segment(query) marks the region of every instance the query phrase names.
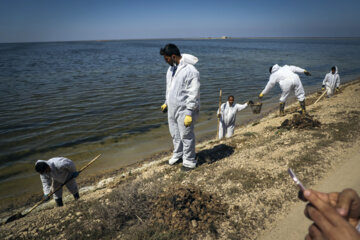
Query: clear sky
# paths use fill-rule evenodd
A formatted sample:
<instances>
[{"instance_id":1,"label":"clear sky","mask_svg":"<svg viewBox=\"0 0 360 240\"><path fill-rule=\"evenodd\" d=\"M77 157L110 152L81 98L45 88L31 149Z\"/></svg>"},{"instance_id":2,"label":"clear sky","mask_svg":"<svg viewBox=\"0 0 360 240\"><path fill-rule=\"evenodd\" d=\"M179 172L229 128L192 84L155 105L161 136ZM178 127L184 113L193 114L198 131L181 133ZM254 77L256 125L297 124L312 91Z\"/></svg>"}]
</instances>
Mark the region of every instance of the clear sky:
<instances>
[{"instance_id":1,"label":"clear sky","mask_svg":"<svg viewBox=\"0 0 360 240\"><path fill-rule=\"evenodd\" d=\"M186 38L230 36L235 37L360 37L360 0L344 0L340 1L330 0L289 0L285 1L275 0L181 0L174 1L154 0L15 0L0 0L0 42L64 41L75 40L103 40L126 39L159 38Z\"/></svg>"}]
</instances>

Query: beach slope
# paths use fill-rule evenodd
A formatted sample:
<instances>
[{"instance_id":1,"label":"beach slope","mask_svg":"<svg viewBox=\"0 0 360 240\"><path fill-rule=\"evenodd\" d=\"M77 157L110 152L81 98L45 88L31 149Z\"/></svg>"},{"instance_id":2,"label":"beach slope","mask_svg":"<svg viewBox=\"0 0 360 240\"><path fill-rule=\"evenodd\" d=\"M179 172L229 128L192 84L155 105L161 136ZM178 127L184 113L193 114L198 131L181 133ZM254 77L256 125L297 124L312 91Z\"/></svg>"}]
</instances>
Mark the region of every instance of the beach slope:
<instances>
[{"instance_id":1,"label":"beach slope","mask_svg":"<svg viewBox=\"0 0 360 240\"><path fill-rule=\"evenodd\" d=\"M144 162L138 166L119 171L110 178L103 178L93 185L81 189L81 200L76 202L70 197L66 198L64 208L55 208L52 200L22 219L0 226L0 238L5 239L85 239L258 239L274 239L273 235L289 237L289 229L296 234L293 239L303 239L306 233L306 227L309 223L302 213L303 203L297 199L297 188L288 175L287 170L290 166L306 186L322 191L339 191L343 188L360 186L357 174L359 168L360 118L360 80L343 85L340 92L331 98L325 98L316 104L314 103L321 93L314 93L306 99L309 117L303 118L297 113L300 109L297 102L286 108L286 116L280 117L276 111L237 130L232 138L224 140L210 140L197 145L198 168L189 172L180 172L181 164L173 166L167 165L168 156L155 160ZM14 209L6 214L10 215L21 209ZM284 223L292 221L291 227Z\"/></svg>"}]
</instances>

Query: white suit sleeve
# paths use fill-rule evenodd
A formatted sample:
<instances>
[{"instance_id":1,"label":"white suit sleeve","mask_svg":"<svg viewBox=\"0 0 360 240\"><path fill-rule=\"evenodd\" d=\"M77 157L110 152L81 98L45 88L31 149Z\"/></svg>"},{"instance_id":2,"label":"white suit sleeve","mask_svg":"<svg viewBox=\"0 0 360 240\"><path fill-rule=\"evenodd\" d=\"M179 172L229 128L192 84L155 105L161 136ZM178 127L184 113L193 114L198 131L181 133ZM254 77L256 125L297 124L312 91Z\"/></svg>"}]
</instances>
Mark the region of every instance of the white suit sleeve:
<instances>
[{"instance_id":1,"label":"white suit sleeve","mask_svg":"<svg viewBox=\"0 0 360 240\"><path fill-rule=\"evenodd\" d=\"M40 178L42 183L44 195L45 193L46 195L50 193L51 189L52 181L50 177L46 175L42 174L40 174Z\"/></svg>"},{"instance_id":2,"label":"white suit sleeve","mask_svg":"<svg viewBox=\"0 0 360 240\"><path fill-rule=\"evenodd\" d=\"M338 88L340 84L340 75L337 75L336 82L336 88Z\"/></svg>"},{"instance_id":3,"label":"white suit sleeve","mask_svg":"<svg viewBox=\"0 0 360 240\"><path fill-rule=\"evenodd\" d=\"M186 115L191 115L191 112L199 107L199 97L200 83L199 79L200 77L198 72L193 72L191 73L190 73L186 80L186 95L187 93L186 106L187 110L186 111Z\"/></svg>"},{"instance_id":4,"label":"white suit sleeve","mask_svg":"<svg viewBox=\"0 0 360 240\"><path fill-rule=\"evenodd\" d=\"M238 112L246 108L248 105L247 103L243 104L236 104L236 108L237 112Z\"/></svg>"},{"instance_id":5,"label":"white suit sleeve","mask_svg":"<svg viewBox=\"0 0 360 240\"><path fill-rule=\"evenodd\" d=\"M326 85L326 83L328 80L328 74L326 74L324 79L322 85Z\"/></svg>"},{"instance_id":6,"label":"white suit sleeve","mask_svg":"<svg viewBox=\"0 0 360 240\"><path fill-rule=\"evenodd\" d=\"M293 72L304 73L305 69L299 68L301 67L293 66L289 66L290 70Z\"/></svg>"},{"instance_id":7,"label":"white suit sleeve","mask_svg":"<svg viewBox=\"0 0 360 240\"><path fill-rule=\"evenodd\" d=\"M262 94L266 95L264 94L266 94L275 86L276 82L276 78L272 73L269 78L269 80L265 88L262 92Z\"/></svg>"},{"instance_id":8,"label":"white suit sleeve","mask_svg":"<svg viewBox=\"0 0 360 240\"><path fill-rule=\"evenodd\" d=\"M169 78L169 74L170 68L169 66L166 76L166 89L165 96L165 100L164 104L168 105L168 101L167 96L168 98L169 84L170 86Z\"/></svg>"}]
</instances>

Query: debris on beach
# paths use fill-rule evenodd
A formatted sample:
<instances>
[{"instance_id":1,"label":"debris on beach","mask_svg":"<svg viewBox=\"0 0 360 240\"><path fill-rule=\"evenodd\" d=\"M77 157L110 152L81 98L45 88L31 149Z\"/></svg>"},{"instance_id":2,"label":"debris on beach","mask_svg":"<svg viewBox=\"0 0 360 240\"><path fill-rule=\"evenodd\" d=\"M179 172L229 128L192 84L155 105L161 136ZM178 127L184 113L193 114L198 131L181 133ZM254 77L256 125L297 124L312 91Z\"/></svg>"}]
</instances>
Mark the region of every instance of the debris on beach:
<instances>
[{"instance_id":1,"label":"debris on beach","mask_svg":"<svg viewBox=\"0 0 360 240\"><path fill-rule=\"evenodd\" d=\"M291 120L289 119L287 119L282 122L280 127L277 128L280 129L285 129L289 130L294 128L299 129L312 129L318 127L322 126L321 125L320 121L319 121L315 119L311 116L309 115L295 114Z\"/></svg>"},{"instance_id":2,"label":"debris on beach","mask_svg":"<svg viewBox=\"0 0 360 240\"><path fill-rule=\"evenodd\" d=\"M215 225L220 216L225 216L227 206L223 204L212 195L205 193L195 187L189 186L191 187L181 187L169 189L160 195L158 199L154 202L153 213L153 221L168 225L171 228L182 231L188 231L192 233L210 229L215 229Z\"/></svg>"}]
</instances>

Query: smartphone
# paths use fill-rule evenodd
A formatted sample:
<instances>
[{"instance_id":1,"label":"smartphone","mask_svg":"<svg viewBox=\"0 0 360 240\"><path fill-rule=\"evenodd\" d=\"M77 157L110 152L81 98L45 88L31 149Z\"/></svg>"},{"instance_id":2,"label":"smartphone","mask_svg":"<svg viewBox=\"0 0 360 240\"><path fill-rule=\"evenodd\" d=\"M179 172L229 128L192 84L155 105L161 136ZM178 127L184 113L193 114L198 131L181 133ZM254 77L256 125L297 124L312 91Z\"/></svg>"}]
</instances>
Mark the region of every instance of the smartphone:
<instances>
[{"instance_id":1,"label":"smartphone","mask_svg":"<svg viewBox=\"0 0 360 240\"><path fill-rule=\"evenodd\" d=\"M289 173L291 177L297 185L298 185L302 192L306 190L306 188L304 186L296 176L292 169L290 168L288 168L288 173Z\"/></svg>"}]
</instances>

